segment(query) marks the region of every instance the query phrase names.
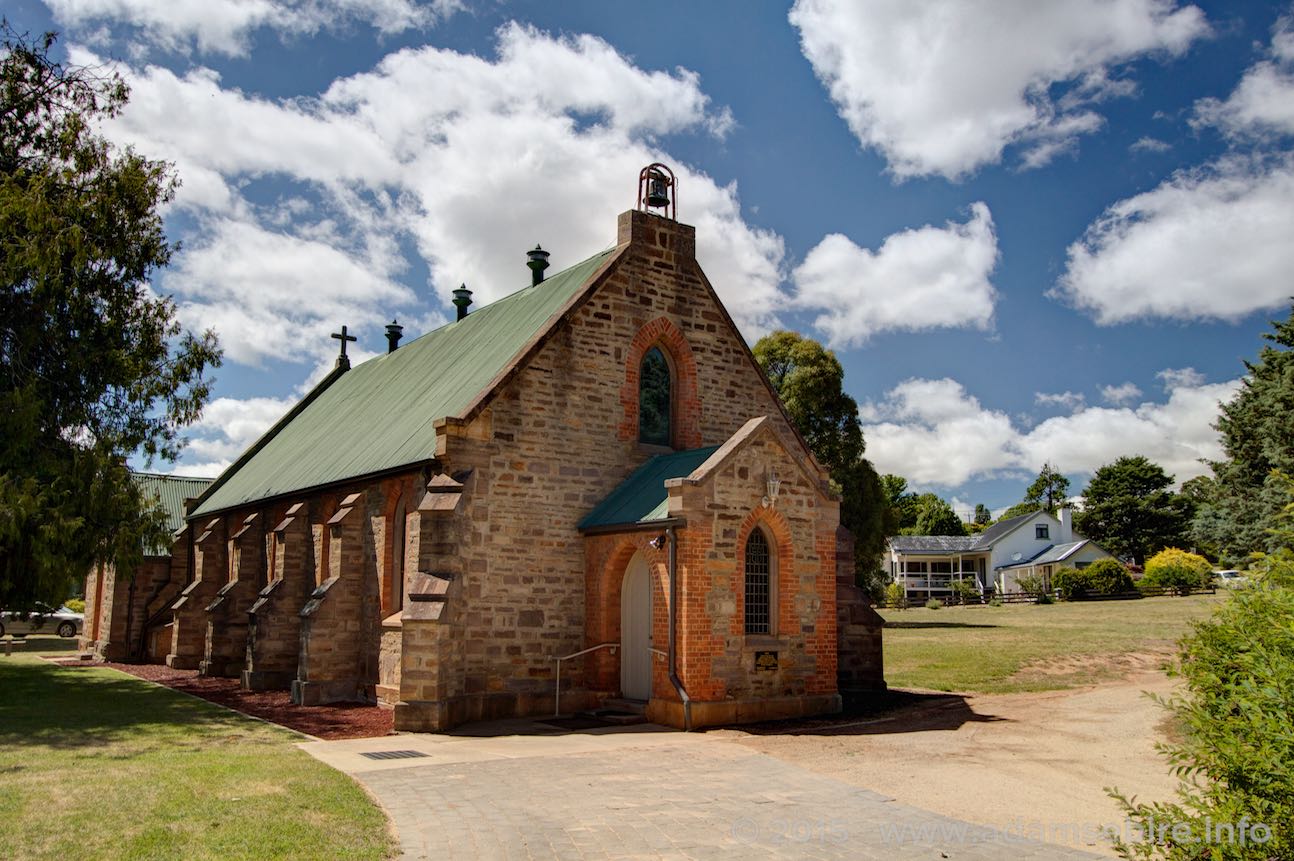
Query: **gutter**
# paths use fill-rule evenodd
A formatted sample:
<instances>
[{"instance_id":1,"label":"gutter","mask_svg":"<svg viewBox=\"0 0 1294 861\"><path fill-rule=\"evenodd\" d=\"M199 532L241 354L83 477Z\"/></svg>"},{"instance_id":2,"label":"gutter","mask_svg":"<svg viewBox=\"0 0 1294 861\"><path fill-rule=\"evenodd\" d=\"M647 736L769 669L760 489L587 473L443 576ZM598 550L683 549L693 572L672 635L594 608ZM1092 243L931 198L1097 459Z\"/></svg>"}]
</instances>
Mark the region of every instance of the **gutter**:
<instances>
[{"instance_id":1,"label":"gutter","mask_svg":"<svg viewBox=\"0 0 1294 861\"><path fill-rule=\"evenodd\" d=\"M671 524L666 530L669 545L668 566L669 585L668 626L668 650L667 661L670 681L682 701L684 713L684 731L692 731L691 712L691 700L677 674L676 664L677 652L677 605L678 601L677 550L675 526Z\"/></svg>"}]
</instances>

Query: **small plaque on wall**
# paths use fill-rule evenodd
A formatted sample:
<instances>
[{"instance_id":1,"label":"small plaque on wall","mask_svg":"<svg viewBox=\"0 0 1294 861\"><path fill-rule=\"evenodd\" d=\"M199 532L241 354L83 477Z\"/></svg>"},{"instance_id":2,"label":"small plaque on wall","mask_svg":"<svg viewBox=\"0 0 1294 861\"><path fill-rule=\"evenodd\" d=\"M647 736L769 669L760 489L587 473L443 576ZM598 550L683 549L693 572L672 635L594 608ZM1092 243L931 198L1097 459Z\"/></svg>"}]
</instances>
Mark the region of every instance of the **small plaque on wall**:
<instances>
[{"instance_id":1,"label":"small plaque on wall","mask_svg":"<svg viewBox=\"0 0 1294 861\"><path fill-rule=\"evenodd\" d=\"M760 671L774 671L778 669L779 664L777 651L756 651L754 655L755 670Z\"/></svg>"}]
</instances>

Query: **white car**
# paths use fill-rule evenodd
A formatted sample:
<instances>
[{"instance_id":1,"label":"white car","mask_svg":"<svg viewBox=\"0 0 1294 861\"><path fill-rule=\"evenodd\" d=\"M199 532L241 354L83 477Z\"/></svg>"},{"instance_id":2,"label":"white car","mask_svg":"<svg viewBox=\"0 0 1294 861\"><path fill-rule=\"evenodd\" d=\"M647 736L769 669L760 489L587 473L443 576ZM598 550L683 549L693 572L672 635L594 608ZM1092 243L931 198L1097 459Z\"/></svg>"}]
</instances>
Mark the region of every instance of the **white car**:
<instances>
[{"instance_id":1,"label":"white car","mask_svg":"<svg viewBox=\"0 0 1294 861\"><path fill-rule=\"evenodd\" d=\"M19 637L30 635L53 634L66 638L77 636L83 628L84 614L73 611L63 605L56 609L40 603L35 603L30 610L6 610L0 613L0 638L7 634Z\"/></svg>"},{"instance_id":2,"label":"white car","mask_svg":"<svg viewBox=\"0 0 1294 861\"><path fill-rule=\"evenodd\" d=\"M1218 585L1230 588L1244 586L1248 584L1248 578L1235 570L1214 571L1214 577Z\"/></svg>"}]
</instances>

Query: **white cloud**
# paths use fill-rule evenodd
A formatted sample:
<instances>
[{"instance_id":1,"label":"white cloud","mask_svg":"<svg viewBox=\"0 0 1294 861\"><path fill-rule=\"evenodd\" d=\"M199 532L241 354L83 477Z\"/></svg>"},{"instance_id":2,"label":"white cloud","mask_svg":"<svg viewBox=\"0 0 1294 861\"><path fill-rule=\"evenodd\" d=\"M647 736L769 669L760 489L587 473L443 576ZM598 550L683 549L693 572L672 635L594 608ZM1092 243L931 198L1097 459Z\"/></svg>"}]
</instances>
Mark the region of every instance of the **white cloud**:
<instances>
[{"instance_id":1,"label":"white cloud","mask_svg":"<svg viewBox=\"0 0 1294 861\"><path fill-rule=\"evenodd\" d=\"M1172 149L1172 145L1165 141L1147 136L1143 136L1133 143L1129 148L1133 152L1156 152L1154 153L1166 152Z\"/></svg>"},{"instance_id":2,"label":"white cloud","mask_svg":"<svg viewBox=\"0 0 1294 861\"><path fill-rule=\"evenodd\" d=\"M1181 388L1197 388L1205 382L1205 376L1191 367L1177 369L1164 369L1157 373L1156 377L1163 380L1165 391L1169 392Z\"/></svg>"},{"instance_id":3,"label":"white cloud","mask_svg":"<svg viewBox=\"0 0 1294 861\"><path fill-rule=\"evenodd\" d=\"M640 166L657 160L672 162L680 178L680 218L698 227L698 258L747 337L775 326L784 251L779 235L750 225L743 218L737 189L673 159L656 142L664 135L692 132L721 138L733 125L728 110L712 107L694 72L642 70L595 36L555 37L512 23L500 29L493 60L424 46L391 53L369 72L337 80L318 98L268 99L223 86L217 73L199 68L181 76L157 67L121 70L135 91L131 103L106 131L152 157L174 160L185 183L175 204L199 225L159 288L175 293L187 320L216 325L234 360L249 363L294 354L298 361L319 362L336 352L327 334L343 322L379 341L380 325L395 316L436 321L453 288L466 281L480 306L530 283L524 253L538 241L553 253L551 274L615 242L615 215L633 206L632 189ZM418 296L398 283L411 248L430 269L430 294ZM276 201L254 204L256 183L272 180ZM78 62L96 59L81 50Z\"/></svg>"},{"instance_id":4,"label":"white cloud","mask_svg":"<svg viewBox=\"0 0 1294 861\"><path fill-rule=\"evenodd\" d=\"M207 404L199 421L187 428L186 433L189 443L183 454L183 463L177 465L174 471L179 474L215 477L288 411L295 400L260 397L241 399L224 397L216 399Z\"/></svg>"},{"instance_id":5,"label":"white cloud","mask_svg":"<svg viewBox=\"0 0 1294 861\"><path fill-rule=\"evenodd\" d=\"M98 43L113 38L113 28L134 28L146 42L166 50L187 52L195 46L199 52L241 56L247 53L250 34L263 27L278 31L285 36L306 36L325 30L339 29L357 23L368 24L384 35L428 27L463 7L459 0L436 0L422 3L415 0L44 0L56 18L63 26L90 27L101 25L104 29L96 39Z\"/></svg>"},{"instance_id":6,"label":"white cloud","mask_svg":"<svg viewBox=\"0 0 1294 861\"><path fill-rule=\"evenodd\" d=\"M1118 385L1111 385L1103 386L1101 391L1103 400L1107 403L1117 406L1124 406L1134 401L1144 393L1137 385L1129 381Z\"/></svg>"},{"instance_id":7,"label":"white cloud","mask_svg":"<svg viewBox=\"0 0 1294 861\"><path fill-rule=\"evenodd\" d=\"M1283 306L1290 293L1288 277L1294 265L1294 165L1294 160L1230 157L1204 169L1179 172L1154 189L1113 204L1068 250L1066 270L1049 294L1089 313L1099 324L1108 325L1148 317L1237 320L1253 312Z\"/></svg>"},{"instance_id":8,"label":"white cloud","mask_svg":"<svg viewBox=\"0 0 1294 861\"><path fill-rule=\"evenodd\" d=\"M1083 407L1068 415L1052 417L1027 430L1015 425L1006 413L985 407L958 382L947 378L938 380L914 379L901 382L880 401L866 403L862 412L868 454L880 472L900 474L917 486L956 487L974 478L989 478L1017 471L1036 473L1047 461L1068 473L1090 473L1121 456L1141 454L1160 464L1180 482L1207 471L1200 458L1218 458L1222 451L1213 426L1220 402L1232 398L1241 381L1212 384L1187 379L1171 388L1164 403L1144 403L1135 408Z\"/></svg>"},{"instance_id":9,"label":"white cloud","mask_svg":"<svg viewBox=\"0 0 1294 861\"><path fill-rule=\"evenodd\" d=\"M1202 12L1195 6L1177 8L1173 0L1072 0L1062 3L949 0L921 3L900 0L860 3L844 0L798 0L789 18L800 31L802 50L861 144L881 150L896 177L940 174L953 179L1000 160L1007 145L1024 147L1023 165L1037 166L1072 146L1077 136L1098 128L1104 119L1091 108L1107 98L1130 95L1136 85L1118 75L1120 65L1150 54L1179 55L1209 31ZM1068 87L1059 99L1053 98L1054 89Z\"/></svg>"},{"instance_id":10,"label":"white cloud","mask_svg":"<svg viewBox=\"0 0 1294 861\"><path fill-rule=\"evenodd\" d=\"M835 347L856 346L882 331L919 331L942 327L990 328L997 294L990 280L998 255L996 236L989 208L983 202L973 204L967 223L948 222L943 228L928 225L888 236L876 252L860 247L841 234L827 235L792 273L796 288L795 305L823 311L813 322Z\"/></svg>"},{"instance_id":11,"label":"white cloud","mask_svg":"<svg viewBox=\"0 0 1294 861\"><path fill-rule=\"evenodd\" d=\"M1226 100L1204 99L1197 103L1195 124L1216 126L1229 136L1237 138L1294 134L1294 15L1280 18L1274 30L1270 59L1259 62L1247 70L1240 83Z\"/></svg>"},{"instance_id":12,"label":"white cloud","mask_svg":"<svg viewBox=\"0 0 1294 861\"><path fill-rule=\"evenodd\" d=\"M1085 404L1085 395L1067 390L1061 393L1049 393L1035 392L1035 403L1042 406L1055 406L1070 410L1077 409Z\"/></svg>"}]
</instances>

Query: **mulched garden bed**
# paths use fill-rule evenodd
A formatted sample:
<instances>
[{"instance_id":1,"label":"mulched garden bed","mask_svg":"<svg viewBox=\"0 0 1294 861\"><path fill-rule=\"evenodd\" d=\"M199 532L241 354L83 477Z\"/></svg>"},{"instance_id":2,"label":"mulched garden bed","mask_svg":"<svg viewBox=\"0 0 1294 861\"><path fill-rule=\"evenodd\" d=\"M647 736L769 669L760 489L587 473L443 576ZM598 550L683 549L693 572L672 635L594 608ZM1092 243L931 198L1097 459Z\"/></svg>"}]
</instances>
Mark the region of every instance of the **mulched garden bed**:
<instances>
[{"instance_id":1,"label":"mulched garden bed","mask_svg":"<svg viewBox=\"0 0 1294 861\"><path fill-rule=\"evenodd\" d=\"M283 691L244 691L237 679L198 676L197 670L179 670L160 665L54 659L53 662L65 667L107 667L184 692L291 729L327 740L375 737L393 733L393 710L355 703L341 703L319 706L300 706L291 704L289 692Z\"/></svg>"}]
</instances>

